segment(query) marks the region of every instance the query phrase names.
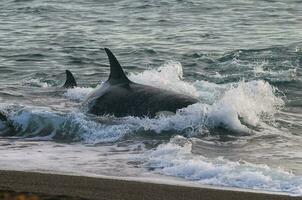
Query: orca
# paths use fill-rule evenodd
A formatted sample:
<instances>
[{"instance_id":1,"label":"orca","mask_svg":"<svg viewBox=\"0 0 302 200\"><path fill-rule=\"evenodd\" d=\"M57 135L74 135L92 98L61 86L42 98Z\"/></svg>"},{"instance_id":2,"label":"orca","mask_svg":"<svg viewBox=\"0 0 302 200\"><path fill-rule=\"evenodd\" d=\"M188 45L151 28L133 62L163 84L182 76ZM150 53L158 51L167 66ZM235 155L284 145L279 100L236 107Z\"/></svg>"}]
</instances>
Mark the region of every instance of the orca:
<instances>
[{"instance_id":1,"label":"orca","mask_svg":"<svg viewBox=\"0 0 302 200\"><path fill-rule=\"evenodd\" d=\"M72 73L68 70L65 71L66 75L66 81L62 87L64 88L68 88L66 89L77 87L77 83Z\"/></svg>"},{"instance_id":2,"label":"orca","mask_svg":"<svg viewBox=\"0 0 302 200\"><path fill-rule=\"evenodd\" d=\"M176 113L177 110L199 102L199 100L190 96L163 89L158 88L151 86L136 83L128 79L123 70L120 64L114 55L109 49L105 48L105 51L108 57L110 65L110 72L108 80L102 84L102 86L94 90L86 99L83 104L83 105L87 112L96 115L112 115L116 117L134 116L139 117L155 117L159 113Z\"/></svg>"}]
</instances>

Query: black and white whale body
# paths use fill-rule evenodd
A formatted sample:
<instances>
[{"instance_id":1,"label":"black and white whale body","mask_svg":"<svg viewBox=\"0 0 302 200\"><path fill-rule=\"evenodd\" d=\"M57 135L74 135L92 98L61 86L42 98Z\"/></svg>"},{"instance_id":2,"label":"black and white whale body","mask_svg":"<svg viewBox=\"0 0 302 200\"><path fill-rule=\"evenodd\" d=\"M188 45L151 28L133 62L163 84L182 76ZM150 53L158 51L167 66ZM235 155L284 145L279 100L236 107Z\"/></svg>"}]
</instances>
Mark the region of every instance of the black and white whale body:
<instances>
[{"instance_id":1,"label":"black and white whale body","mask_svg":"<svg viewBox=\"0 0 302 200\"><path fill-rule=\"evenodd\" d=\"M113 115L117 117L132 116L144 117L142 116L154 117L157 113L164 112L171 112L175 113L177 110L198 102L198 100L189 96L171 91L150 86L135 83L129 80L125 74L121 66L114 55L109 49L105 48L110 64L110 74L108 79L101 87L97 89L88 97L84 103L88 108L88 112L97 115Z\"/></svg>"}]
</instances>

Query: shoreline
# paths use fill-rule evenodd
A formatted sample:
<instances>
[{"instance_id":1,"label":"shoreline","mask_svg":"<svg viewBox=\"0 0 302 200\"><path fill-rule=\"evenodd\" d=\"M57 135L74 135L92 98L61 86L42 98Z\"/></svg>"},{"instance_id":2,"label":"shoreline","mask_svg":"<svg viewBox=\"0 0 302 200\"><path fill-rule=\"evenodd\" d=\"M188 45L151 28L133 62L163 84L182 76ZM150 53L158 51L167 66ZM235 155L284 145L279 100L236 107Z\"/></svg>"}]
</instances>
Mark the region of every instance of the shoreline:
<instances>
[{"instance_id":1,"label":"shoreline","mask_svg":"<svg viewBox=\"0 0 302 200\"><path fill-rule=\"evenodd\" d=\"M63 175L46 173L13 171L0 170L0 191L6 191L21 192L53 196L60 196L93 200L137 200L141 199L148 200L188 200L192 199L213 200L239 200L243 199L256 200L264 199L277 200L298 200L302 200L302 196L290 196L285 194L273 193L245 190L240 190L236 188L234 190L221 188L185 186L184 185L146 182L128 180L104 178L90 177L71 175Z\"/></svg>"}]
</instances>

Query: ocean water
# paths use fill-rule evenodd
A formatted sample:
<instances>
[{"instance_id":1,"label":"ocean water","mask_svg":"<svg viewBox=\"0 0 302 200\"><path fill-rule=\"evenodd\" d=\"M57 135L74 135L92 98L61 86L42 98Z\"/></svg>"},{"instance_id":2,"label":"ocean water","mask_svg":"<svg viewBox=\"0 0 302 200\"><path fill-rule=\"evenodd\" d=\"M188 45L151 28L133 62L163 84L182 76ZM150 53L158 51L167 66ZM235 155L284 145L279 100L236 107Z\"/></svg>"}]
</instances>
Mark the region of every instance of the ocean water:
<instances>
[{"instance_id":1,"label":"ocean water","mask_svg":"<svg viewBox=\"0 0 302 200\"><path fill-rule=\"evenodd\" d=\"M177 0L161 1L121 0L109 1L85 0L63 0L2 0L0 4L0 110L8 116L9 124L0 121L0 169L8 169L94 176L114 176L122 178L140 178L150 180L175 181L197 185L208 185L282 192L294 195L302 195L302 16L302 1L246 0L217 1ZM88 94L107 80L109 69L104 47L110 48L116 55L131 80L140 83L171 90L198 98L201 102L180 110L173 116L159 116L153 119L132 117L117 118L113 116L95 116L87 114L82 104ZM66 90L61 88L65 80L65 69L72 70L80 87Z\"/></svg>"}]
</instances>

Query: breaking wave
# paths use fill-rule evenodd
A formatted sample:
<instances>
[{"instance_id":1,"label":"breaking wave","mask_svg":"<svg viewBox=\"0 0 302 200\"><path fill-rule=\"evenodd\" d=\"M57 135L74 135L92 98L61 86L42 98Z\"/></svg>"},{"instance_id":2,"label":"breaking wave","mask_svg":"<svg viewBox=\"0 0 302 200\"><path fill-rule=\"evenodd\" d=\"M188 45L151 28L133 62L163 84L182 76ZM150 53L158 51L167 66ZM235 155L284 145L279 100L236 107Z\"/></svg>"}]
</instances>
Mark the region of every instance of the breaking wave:
<instances>
[{"instance_id":1,"label":"breaking wave","mask_svg":"<svg viewBox=\"0 0 302 200\"><path fill-rule=\"evenodd\" d=\"M200 155L196 155L192 153L192 142L187 140L181 136L177 136L168 143L159 145L155 150L150 150L138 159L144 159L144 166L158 173L165 175L179 177L200 184L206 184L210 185L234 187L249 189L255 189L279 192L286 192L295 195L302 195L302 177L293 174L282 169L273 169L266 165L254 164L243 161L230 161L220 157L211 159Z\"/></svg>"}]
</instances>

